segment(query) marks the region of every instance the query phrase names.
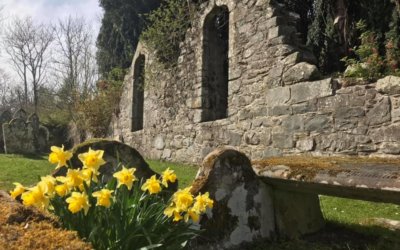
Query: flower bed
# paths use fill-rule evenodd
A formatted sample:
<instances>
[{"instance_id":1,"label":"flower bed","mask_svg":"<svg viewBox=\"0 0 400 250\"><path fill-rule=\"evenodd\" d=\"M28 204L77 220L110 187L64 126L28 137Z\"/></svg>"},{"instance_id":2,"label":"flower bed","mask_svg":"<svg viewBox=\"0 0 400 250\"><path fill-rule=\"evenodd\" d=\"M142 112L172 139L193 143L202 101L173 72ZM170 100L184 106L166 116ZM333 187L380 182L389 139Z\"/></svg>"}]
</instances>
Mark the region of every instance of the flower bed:
<instances>
[{"instance_id":1,"label":"flower bed","mask_svg":"<svg viewBox=\"0 0 400 250\"><path fill-rule=\"evenodd\" d=\"M77 231L80 237L89 240L96 249L131 249L146 248L178 249L183 248L199 233L199 217L206 212L207 208L212 208L213 202L209 197L208 193L198 194L195 198L190 191L191 187L180 189L174 193L167 187L176 182L177 178L173 170L168 169L164 171L160 177L154 175L147 179L139 179L135 174L136 170L134 167L118 166L119 171L115 172L110 180L100 173L99 169L106 163L103 159L103 151L89 148L88 152L82 153L78 156L83 165L82 169L75 169L67 165L73 154L61 148L51 147L52 153L48 156L51 163L57 164L57 168L64 167L68 168L66 176L44 176L34 187L25 187L18 183L11 193L12 198L21 199L24 205L48 211L56 215L64 228Z\"/></svg>"}]
</instances>

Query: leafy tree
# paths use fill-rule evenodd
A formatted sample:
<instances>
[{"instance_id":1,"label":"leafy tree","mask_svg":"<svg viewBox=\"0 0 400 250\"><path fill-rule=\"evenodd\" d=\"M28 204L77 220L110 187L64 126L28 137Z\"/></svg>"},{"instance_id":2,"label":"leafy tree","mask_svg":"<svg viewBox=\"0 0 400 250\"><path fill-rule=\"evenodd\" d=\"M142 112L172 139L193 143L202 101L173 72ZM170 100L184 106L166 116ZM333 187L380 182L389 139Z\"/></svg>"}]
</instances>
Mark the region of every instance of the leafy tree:
<instances>
[{"instance_id":1,"label":"leafy tree","mask_svg":"<svg viewBox=\"0 0 400 250\"><path fill-rule=\"evenodd\" d=\"M155 9L159 6L159 0L100 0L100 5L104 10L104 15L102 21L102 25L97 40L97 57L99 72L103 77L114 68L128 68L131 63L132 57L134 53L141 33L145 24L143 14Z\"/></svg>"}]
</instances>

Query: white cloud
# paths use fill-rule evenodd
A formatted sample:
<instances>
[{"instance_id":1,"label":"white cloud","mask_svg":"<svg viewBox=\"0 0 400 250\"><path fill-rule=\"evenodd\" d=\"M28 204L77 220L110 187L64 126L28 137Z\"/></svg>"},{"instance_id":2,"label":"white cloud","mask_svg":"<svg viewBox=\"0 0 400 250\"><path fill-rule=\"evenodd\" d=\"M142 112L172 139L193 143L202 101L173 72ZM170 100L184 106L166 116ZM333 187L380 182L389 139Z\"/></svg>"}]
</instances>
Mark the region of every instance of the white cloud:
<instances>
[{"instance_id":1,"label":"white cloud","mask_svg":"<svg viewBox=\"0 0 400 250\"><path fill-rule=\"evenodd\" d=\"M0 0L0 5L4 6L3 12L6 18L17 16L19 17L30 16L36 21L40 22L53 23L60 19L64 18L70 15L73 16L84 16L89 21L93 23L96 33L100 26L100 17L102 14L102 10L99 6L98 0Z\"/></svg>"},{"instance_id":2,"label":"white cloud","mask_svg":"<svg viewBox=\"0 0 400 250\"><path fill-rule=\"evenodd\" d=\"M94 39L96 39L101 23L101 17L103 12L99 4L98 0L0 0L0 5L3 9L1 14L5 21L2 25L6 25L14 17L22 17L31 16L34 21L38 22L42 22L50 24L55 24L59 19L63 19L69 16L76 17L83 17L92 25L92 29L94 32ZM5 69L6 71L11 73L13 71L8 59L0 45L0 69ZM15 75L11 74L13 78L18 79ZM2 27L0 27L0 32L1 34Z\"/></svg>"}]
</instances>

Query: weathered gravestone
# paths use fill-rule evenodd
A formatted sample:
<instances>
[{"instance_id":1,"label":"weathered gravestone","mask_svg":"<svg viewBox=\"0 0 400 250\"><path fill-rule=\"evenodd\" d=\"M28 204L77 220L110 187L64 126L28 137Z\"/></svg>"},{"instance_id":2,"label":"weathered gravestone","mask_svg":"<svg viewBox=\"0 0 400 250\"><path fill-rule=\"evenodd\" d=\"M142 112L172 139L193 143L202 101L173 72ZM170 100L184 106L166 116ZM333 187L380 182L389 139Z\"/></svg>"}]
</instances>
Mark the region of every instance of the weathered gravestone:
<instances>
[{"instance_id":1,"label":"weathered gravestone","mask_svg":"<svg viewBox=\"0 0 400 250\"><path fill-rule=\"evenodd\" d=\"M2 126L4 123L8 122L12 119L12 115L10 111L8 110L7 110L0 113L0 153L3 153L4 151L4 140Z\"/></svg>"},{"instance_id":2,"label":"weathered gravestone","mask_svg":"<svg viewBox=\"0 0 400 250\"><path fill-rule=\"evenodd\" d=\"M103 160L107 161L105 165L101 166L99 170L103 177L102 181L105 182L112 178L113 173L120 170L124 166L128 168L136 167L135 176L140 179L145 179L150 178L152 175L161 176L151 169L137 150L123 143L116 141L101 139L92 139L76 146L72 149L73 155L70 161L70 167L75 168L82 168L83 164L78 157L79 154L88 152L89 148L93 150L104 150ZM66 175L67 167L62 167L53 173L54 176ZM167 189L176 190L178 185L178 180L174 183L170 183Z\"/></svg>"},{"instance_id":3,"label":"weathered gravestone","mask_svg":"<svg viewBox=\"0 0 400 250\"><path fill-rule=\"evenodd\" d=\"M19 109L13 116L11 120L2 124L2 130L4 146L4 153L14 153L31 154L39 152L43 150L45 151L47 150L48 132L46 128L40 125L39 118L36 114L32 114L28 117L27 113L23 109Z\"/></svg>"},{"instance_id":4,"label":"weathered gravestone","mask_svg":"<svg viewBox=\"0 0 400 250\"><path fill-rule=\"evenodd\" d=\"M27 122L27 115L24 110L20 109L13 116L12 120L7 123L4 123L3 125L4 147L5 153L15 153L32 154L36 152L34 144L34 127L31 122Z\"/></svg>"},{"instance_id":5,"label":"weathered gravestone","mask_svg":"<svg viewBox=\"0 0 400 250\"><path fill-rule=\"evenodd\" d=\"M200 220L201 228L205 230L203 235L209 243L199 249L222 249L240 246L242 244L264 238L271 238L275 232L275 221L272 189L260 181L252 169L250 160L243 154L229 147L216 149L205 158L202 165L199 170L191 190L195 194L209 192L211 197L214 201L214 206L210 213L209 213Z\"/></svg>"}]
</instances>

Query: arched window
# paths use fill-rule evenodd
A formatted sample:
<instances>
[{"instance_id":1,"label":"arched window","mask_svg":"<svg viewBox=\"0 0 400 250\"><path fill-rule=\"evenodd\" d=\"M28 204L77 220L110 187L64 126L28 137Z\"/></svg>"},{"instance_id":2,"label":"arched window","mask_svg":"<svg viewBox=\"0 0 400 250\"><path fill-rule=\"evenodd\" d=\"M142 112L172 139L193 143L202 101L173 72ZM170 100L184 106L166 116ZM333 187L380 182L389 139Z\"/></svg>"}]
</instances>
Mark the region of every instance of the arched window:
<instances>
[{"instance_id":1,"label":"arched window","mask_svg":"<svg viewBox=\"0 0 400 250\"><path fill-rule=\"evenodd\" d=\"M227 117L228 99L228 71L229 67L228 63L229 37L229 14L227 6L220 6L214 8L207 16L204 23L203 52L203 66L202 89L202 122L226 118Z\"/></svg>"},{"instance_id":2,"label":"arched window","mask_svg":"<svg viewBox=\"0 0 400 250\"><path fill-rule=\"evenodd\" d=\"M143 129L143 119L144 101L144 97L145 75L145 59L144 55L139 55L135 62L134 67L133 89L132 112L132 125L131 132L137 131Z\"/></svg>"}]
</instances>

